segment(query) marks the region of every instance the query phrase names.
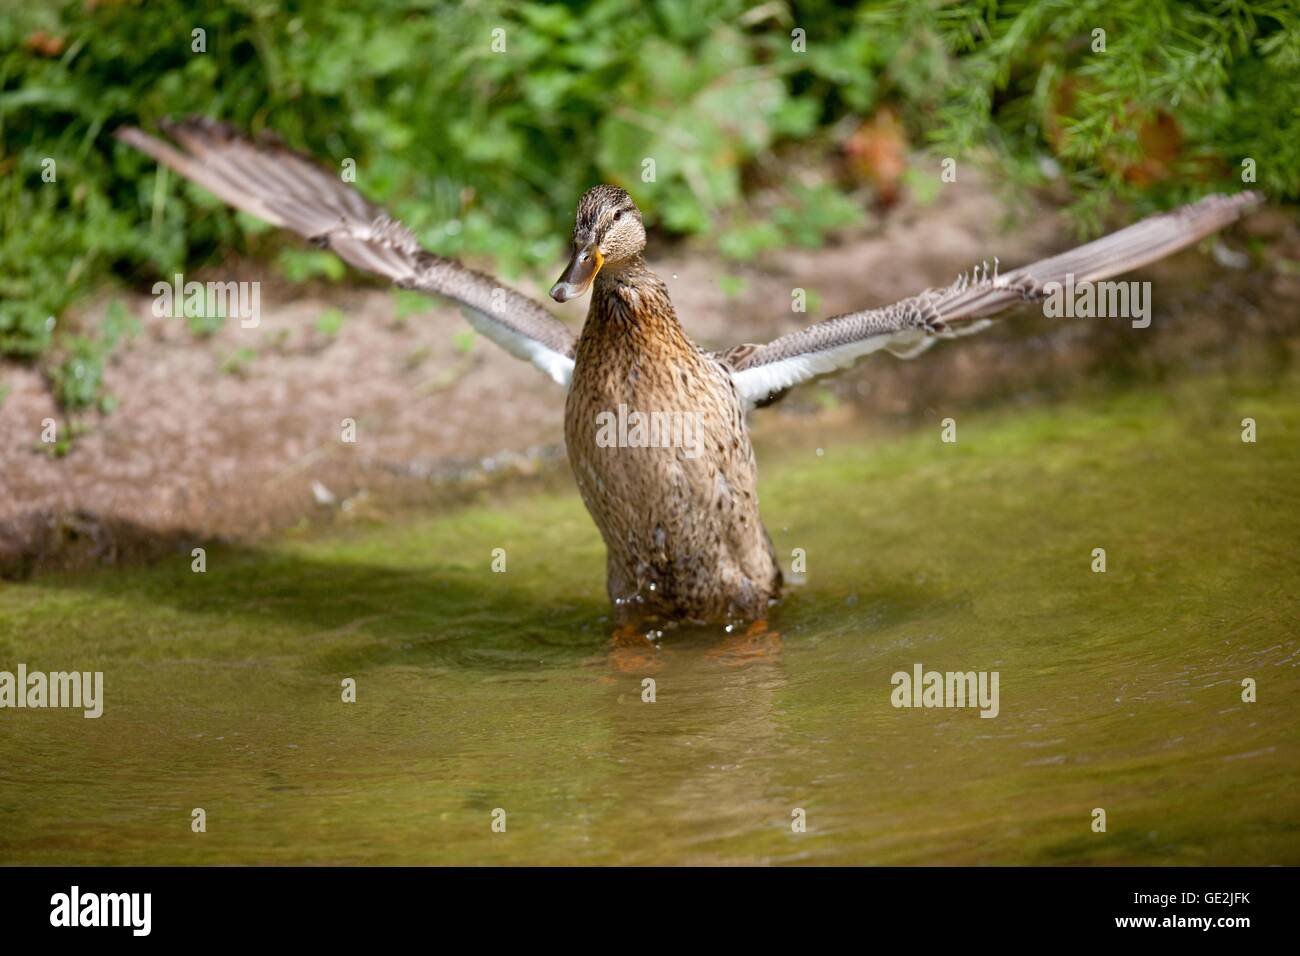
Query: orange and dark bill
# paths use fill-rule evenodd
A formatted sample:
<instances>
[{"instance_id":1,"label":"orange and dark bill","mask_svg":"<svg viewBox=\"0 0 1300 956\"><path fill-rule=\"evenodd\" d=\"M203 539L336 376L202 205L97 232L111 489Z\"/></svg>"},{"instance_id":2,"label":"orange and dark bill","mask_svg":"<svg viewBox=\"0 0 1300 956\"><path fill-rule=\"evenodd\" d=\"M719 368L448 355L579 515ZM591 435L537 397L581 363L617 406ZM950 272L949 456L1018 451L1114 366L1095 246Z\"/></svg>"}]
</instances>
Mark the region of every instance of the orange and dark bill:
<instances>
[{"instance_id":1,"label":"orange and dark bill","mask_svg":"<svg viewBox=\"0 0 1300 956\"><path fill-rule=\"evenodd\" d=\"M568 265L559 279L551 289L550 294L555 301L562 303L578 297L587 292L594 278L603 264L603 258L597 249L590 245L575 251Z\"/></svg>"}]
</instances>

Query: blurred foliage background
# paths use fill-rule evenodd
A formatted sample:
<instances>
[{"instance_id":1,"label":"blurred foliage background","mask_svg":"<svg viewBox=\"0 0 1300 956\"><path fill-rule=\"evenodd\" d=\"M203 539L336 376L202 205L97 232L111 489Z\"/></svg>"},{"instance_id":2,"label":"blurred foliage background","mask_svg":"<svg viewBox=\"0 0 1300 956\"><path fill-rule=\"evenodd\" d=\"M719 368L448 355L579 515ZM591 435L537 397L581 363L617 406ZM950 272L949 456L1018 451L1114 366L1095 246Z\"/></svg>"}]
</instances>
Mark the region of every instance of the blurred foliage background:
<instances>
[{"instance_id":1,"label":"blurred foliage background","mask_svg":"<svg viewBox=\"0 0 1300 956\"><path fill-rule=\"evenodd\" d=\"M908 174L906 156L917 148L992 165L991 183L1010 193L1050 187L1069 208L1083 233L1095 232L1117 202L1146 213L1215 190L1241 188L1243 160L1254 159L1259 187L1276 200L1300 196L1300 6L1292 0L959 0L876 0L855 5L818 0L599 0L559 4L412 0L228 0L54 0L38 7L0 3L0 355L48 364L50 380L70 407L95 402L95 363L129 328L123 314L91 335L63 331L62 312L111 276L145 286L186 266L229 253L273 257L285 278L340 277L344 269L331 255L284 242L110 139L113 128L192 113L223 118L250 130L270 129L334 167L355 159L358 187L402 217L438 253L492 258L505 274L558 262L576 197L596 181L628 187L662 236L703 236L728 257L742 259L785 244L818 244L832 231L860 222L872 200L890 202L901 189L935 189L939 178ZM655 160L655 181L643 181L646 158ZM56 181L42 179L49 158L55 160ZM195 52L194 30L202 28L206 50Z\"/></svg>"}]
</instances>

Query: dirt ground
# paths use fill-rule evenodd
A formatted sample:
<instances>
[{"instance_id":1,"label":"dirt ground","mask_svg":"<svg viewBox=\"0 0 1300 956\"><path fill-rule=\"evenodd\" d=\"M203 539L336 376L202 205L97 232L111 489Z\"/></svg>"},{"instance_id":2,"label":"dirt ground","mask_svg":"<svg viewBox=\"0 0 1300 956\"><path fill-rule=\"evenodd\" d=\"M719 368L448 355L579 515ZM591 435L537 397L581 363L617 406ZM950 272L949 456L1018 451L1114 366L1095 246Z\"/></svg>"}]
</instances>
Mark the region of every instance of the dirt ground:
<instances>
[{"instance_id":1,"label":"dirt ground","mask_svg":"<svg viewBox=\"0 0 1300 956\"><path fill-rule=\"evenodd\" d=\"M147 557L209 539L251 540L291 526L372 517L397 502L426 504L480 489L504 475L563 482L562 389L480 337L464 352L464 322L456 308L430 299L429 309L399 322L391 293L365 284L320 285L302 291L273 281L255 264L187 278L262 279L262 322L255 330L233 321L210 339L196 339L183 320L153 317L147 295L124 298L142 332L115 354L105 374L105 390L119 401L113 413L80 416L88 428L64 457L50 456L39 442L43 418L68 424L39 371L10 362L0 365L9 392L0 411L0 576L21 577L40 570ZM1300 229L1289 213L1266 209L1230 235L1216 254L1192 249L1141 274L1154 282L1156 323L1139 335L1115 320L1050 321L1028 310L978 337L941 345L913 363L876 355L846 374L796 391L778 406L754 413L759 440L829 417L855 416L888 423L1000 397L1058 392L1096 372L1160 374L1163 368L1230 359L1235 349L1261 343L1281 357L1293 355L1300 326ZM1060 220L1046 206L1010 225L998 200L979 187L946 189L930 207L904 203L829 248L772 254L749 268L722 263L706 249L679 247L652 257L652 266L665 278L687 331L706 347L767 339L838 312L886 303L953 279L956 273L996 254L1010 268L1074 244ZM1222 249L1242 250L1252 235L1263 240L1270 258L1247 269L1231 268ZM790 311L791 289L805 287L820 300L807 315ZM117 294L88 304L74 320L93 328ZM315 321L330 306L347 316L336 336L318 331ZM553 310L576 329L585 313L586 299ZM722 274L741 278L743 289L728 296L718 278ZM344 418L357 422L356 443L339 441ZM244 348L257 350L248 362L230 361ZM524 289L549 303L541 286Z\"/></svg>"}]
</instances>

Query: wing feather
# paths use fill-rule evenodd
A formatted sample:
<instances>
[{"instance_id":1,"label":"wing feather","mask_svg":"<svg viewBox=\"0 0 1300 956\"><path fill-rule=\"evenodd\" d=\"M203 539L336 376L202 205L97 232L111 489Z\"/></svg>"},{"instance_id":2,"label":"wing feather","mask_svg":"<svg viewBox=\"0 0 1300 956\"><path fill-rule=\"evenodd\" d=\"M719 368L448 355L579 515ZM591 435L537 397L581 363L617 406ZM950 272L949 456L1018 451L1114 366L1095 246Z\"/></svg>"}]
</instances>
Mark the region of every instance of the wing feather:
<instances>
[{"instance_id":1,"label":"wing feather","mask_svg":"<svg viewBox=\"0 0 1300 956\"><path fill-rule=\"evenodd\" d=\"M291 230L332 251L350 265L387 278L401 287L434 293L456 301L477 330L515 356L528 361L565 387L571 379L576 341L572 332L537 302L483 274L423 249L412 232L334 175L268 136L253 143L225 124L196 118L162 124L170 143L131 127L120 128L115 136L205 188L230 205L274 225Z\"/></svg>"},{"instance_id":2,"label":"wing feather","mask_svg":"<svg viewBox=\"0 0 1300 956\"><path fill-rule=\"evenodd\" d=\"M939 339L974 333L992 324L988 317L1020 303L1044 298L1050 283L1064 283L1069 275L1076 283L1100 281L1161 259L1228 225L1263 200L1259 193L1247 192L1230 196L1214 195L1174 211L1149 218L1097 240L1008 273L977 269L945 288L931 289L888 306L840 315L783 336L761 346L745 345L716 355L731 368L739 393L752 407L771 403L786 389L812 378L847 367L863 356L883 349L904 358L915 357Z\"/></svg>"}]
</instances>

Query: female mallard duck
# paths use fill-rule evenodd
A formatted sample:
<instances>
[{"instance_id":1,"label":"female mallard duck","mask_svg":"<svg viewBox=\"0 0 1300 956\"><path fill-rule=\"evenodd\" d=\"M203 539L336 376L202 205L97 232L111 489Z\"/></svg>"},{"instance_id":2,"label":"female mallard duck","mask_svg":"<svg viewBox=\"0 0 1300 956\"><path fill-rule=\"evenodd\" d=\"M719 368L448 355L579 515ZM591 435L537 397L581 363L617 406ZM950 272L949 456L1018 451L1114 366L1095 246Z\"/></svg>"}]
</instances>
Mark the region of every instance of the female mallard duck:
<instances>
[{"instance_id":1,"label":"female mallard duck","mask_svg":"<svg viewBox=\"0 0 1300 956\"><path fill-rule=\"evenodd\" d=\"M772 401L793 385L846 366L878 349L911 358L939 339L979 330L991 315L1020 302L1041 298L1070 275L1076 284L1101 280L1162 258L1225 226L1259 201L1256 193L1208 197L1192 205L1150 218L1084 246L1008 273L975 273L890 306L837 316L763 344L706 353L691 342L680 325L663 282L646 267L643 217L626 191L599 185L585 193L577 207L571 262L550 293L559 303L593 291L588 316L578 338L533 300L498 284L492 278L422 249L413 235L340 179L268 138L253 143L222 124L191 119L164 127L177 146L125 127L117 136L242 210L303 235L357 267L386 276L402 287L423 290L456 300L475 329L568 388L565 416L567 450L579 490L608 547L608 593L623 619L656 616L705 620L761 617L782 583L770 538L759 519L754 456L745 425L746 411Z\"/></svg>"}]
</instances>

